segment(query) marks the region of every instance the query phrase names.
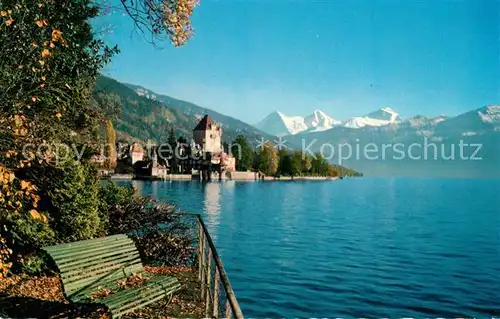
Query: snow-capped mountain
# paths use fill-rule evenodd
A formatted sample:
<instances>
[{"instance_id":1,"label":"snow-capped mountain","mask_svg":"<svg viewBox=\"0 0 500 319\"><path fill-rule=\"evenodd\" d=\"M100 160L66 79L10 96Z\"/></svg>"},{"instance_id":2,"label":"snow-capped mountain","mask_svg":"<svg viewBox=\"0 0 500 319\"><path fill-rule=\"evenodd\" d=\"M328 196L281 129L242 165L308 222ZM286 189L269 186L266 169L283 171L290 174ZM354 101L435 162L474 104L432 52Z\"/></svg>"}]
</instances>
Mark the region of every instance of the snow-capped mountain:
<instances>
[{"instance_id":1,"label":"snow-capped mountain","mask_svg":"<svg viewBox=\"0 0 500 319\"><path fill-rule=\"evenodd\" d=\"M367 126L382 126L399 122L401 121L399 114L389 107L386 107L371 113L365 116L359 117L352 117L341 124L345 127L352 128L359 128Z\"/></svg>"},{"instance_id":2,"label":"snow-capped mountain","mask_svg":"<svg viewBox=\"0 0 500 319\"><path fill-rule=\"evenodd\" d=\"M401 126L406 125L413 127L418 127L435 126L435 125L448 119L448 117L444 115L442 115L435 117L429 117L418 115L416 116L402 121Z\"/></svg>"},{"instance_id":3,"label":"snow-capped mountain","mask_svg":"<svg viewBox=\"0 0 500 319\"><path fill-rule=\"evenodd\" d=\"M292 135L307 131L312 131L317 132L330 129L334 126L340 124L341 122L334 119L329 116L322 111L316 110L310 115L305 117L297 116L285 116L281 111L276 111L272 113L255 125L255 127L269 134L272 134L277 136Z\"/></svg>"},{"instance_id":4,"label":"snow-capped mountain","mask_svg":"<svg viewBox=\"0 0 500 319\"><path fill-rule=\"evenodd\" d=\"M403 119L384 110L359 118L377 123L389 123L389 125L373 126L367 125L357 128L350 128L339 125L325 131L290 136L286 137L287 143L307 145L310 152L325 152L323 145L331 145L338 148L345 143L360 150L359 156L349 155L347 159L342 159L339 153L326 152L325 156L332 156L330 161L352 167L369 175L392 176L424 176L500 178L500 104L481 107L455 116L415 116ZM375 157L365 152L369 149L377 149Z\"/></svg>"},{"instance_id":5,"label":"snow-capped mountain","mask_svg":"<svg viewBox=\"0 0 500 319\"><path fill-rule=\"evenodd\" d=\"M316 109L313 113L305 118L304 121L308 128L308 131L313 131L315 132L327 130L332 128L336 125L340 125L341 122L332 118L324 113L325 112Z\"/></svg>"},{"instance_id":6,"label":"snow-capped mountain","mask_svg":"<svg viewBox=\"0 0 500 319\"><path fill-rule=\"evenodd\" d=\"M303 118L299 116L295 116L289 117L278 111L275 111L254 126L259 129L269 134L276 135L276 136L293 135L308 129Z\"/></svg>"},{"instance_id":7,"label":"snow-capped mountain","mask_svg":"<svg viewBox=\"0 0 500 319\"><path fill-rule=\"evenodd\" d=\"M492 131L500 131L500 105L488 105L475 110L464 113L443 122L437 127L437 131L439 134L444 136L459 133L463 135L480 134Z\"/></svg>"}]
</instances>

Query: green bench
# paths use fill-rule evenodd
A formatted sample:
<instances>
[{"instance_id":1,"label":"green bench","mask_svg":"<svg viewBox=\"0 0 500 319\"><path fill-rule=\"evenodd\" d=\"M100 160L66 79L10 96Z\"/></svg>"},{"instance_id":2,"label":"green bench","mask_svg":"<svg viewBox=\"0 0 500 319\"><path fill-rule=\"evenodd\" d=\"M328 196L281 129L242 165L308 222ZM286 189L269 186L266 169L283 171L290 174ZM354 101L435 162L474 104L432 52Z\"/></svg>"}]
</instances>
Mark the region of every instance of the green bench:
<instances>
[{"instance_id":1,"label":"green bench","mask_svg":"<svg viewBox=\"0 0 500 319\"><path fill-rule=\"evenodd\" d=\"M116 318L152 303L172 294L180 289L180 285L176 277L166 276L155 276L146 274L142 265L139 253L133 241L125 235L120 234L107 237L57 245L43 248L52 258L59 269L65 297L73 303L98 303L107 306L112 316ZM138 286L126 288L120 287L119 282L127 279L134 274L142 274L149 279ZM104 289L110 289L113 293L100 299L95 299L96 292Z\"/></svg>"}]
</instances>

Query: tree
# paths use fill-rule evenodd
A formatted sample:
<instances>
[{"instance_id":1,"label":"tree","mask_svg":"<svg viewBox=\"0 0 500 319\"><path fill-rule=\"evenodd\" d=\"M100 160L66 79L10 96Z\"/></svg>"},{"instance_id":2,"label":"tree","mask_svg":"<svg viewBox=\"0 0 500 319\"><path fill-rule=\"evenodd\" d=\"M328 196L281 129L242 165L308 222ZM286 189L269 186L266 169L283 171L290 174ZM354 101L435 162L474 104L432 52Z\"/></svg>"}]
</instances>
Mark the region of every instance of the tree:
<instances>
[{"instance_id":1,"label":"tree","mask_svg":"<svg viewBox=\"0 0 500 319\"><path fill-rule=\"evenodd\" d=\"M90 178L96 178L95 172L70 173L71 169L79 170L79 166L73 167L60 166L62 151L54 146L71 145L81 151L84 145L88 150L96 146L100 124L108 118L101 105L90 100L93 87L101 69L119 49L106 47L103 42L94 39L89 20L98 14L98 10L87 0L76 1L66 0L33 2L29 0L2 0L0 4L0 89L0 171L2 171L0 199L0 250L11 251L10 255L0 254L0 275L11 266L15 266L41 246L48 243L61 234L54 234L54 225L64 219L57 214L61 210L68 214L64 220L70 222L80 219L81 210L87 210L90 226L83 229L97 229L93 204L96 200L91 193L94 188ZM71 181L76 182L80 191L64 193L64 189L71 185ZM26 145L49 146L39 152L35 149L25 149ZM77 209L67 209L60 206L60 199ZM89 173L89 185L78 178ZM65 155L70 161L75 159L75 154L68 151ZM94 152L84 151L83 161Z\"/></svg>"},{"instance_id":2,"label":"tree","mask_svg":"<svg viewBox=\"0 0 500 319\"><path fill-rule=\"evenodd\" d=\"M87 163L82 163L72 160L60 164L60 169L64 170L65 174L60 178L56 179L49 192L52 206L51 215L54 220L53 227L56 231L58 241L62 242L89 239L99 235L103 235L104 231L99 212L99 181L93 168Z\"/></svg>"},{"instance_id":3,"label":"tree","mask_svg":"<svg viewBox=\"0 0 500 319\"><path fill-rule=\"evenodd\" d=\"M291 160L291 170L292 174L290 175L295 176L300 175L302 170L302 153L298 151L297 151L293 153Z\"/></svg>"},{"instance_id":4,"label":"tree","mask_svg":"<svg viewBox=\"0 0 500 319\"><path fill-rule=\"evenodd\" d=\"M173 127L171 127L168 138L167 142L169 146L169 156L168 154L170 169L171 169L171 173L178 173L178 160L177 156L178 154L176 153L177 143L175 131Z\"/></svg>"},{"instance_id":5,"label":"tree","mask_svg":"<svg viewBox=\"0 0 500 319\"><path fill-rule=\"evenodd\" d=\"M266 174L266 175L273 176L277 173L279 159L278 154L274 148L271 142L266 142L261 149L259 153L259 170Z\"/></svg>"},{"instance_id":6,"label":"tree","mask_svg":"<svg viewBox=\"0 0 500 319\"><path fill-rule=\"evenodd\" d=\"M328 165L329 165L325 158L320 154L319 153L314 155L313 159L311 162L311 171L313 175L326 176L328 173Z\"/></svg>"},{"instance_id":7,"label":"tree","mask_svg":"<svg viewBox=\"0 0 500 319\"><path fill-rule=\"evenodd\" d=\"M286 151L284 150L280 150L279 155L280 160L279 163L279 173L282 175L292 175L292 165L291 158L290 154Z\"/></svg>"},{"instance_id":8,"label":"tree","mask_svg":"<svg viewBox=\"0 0 500 319\"><path fill-rule=\"evenodd\" d=\"M254 161L254 152L245 137L239 134L235 139L231 145L231 153L236 159L236 170L241 171L246 171L251 169Z\"/></svg>"},{"instance_id":9,"label":"tree","mask_svg":"<svg viewBox=\"0 0 500 319\"><path fill-rule=\"evenodd\" d=\"M339 176L339 172L338 169L331 165L328 166L327 174L328 176L333 177Z\"/></svg>"},{"instance_id":10,"label":"tree","mask_svg":"<svg viewBox=\"0 0 500 319\"><path fill-rule=\"evenodd\" d=\"M0 131L6 135L0 146L1 150L21 144L51 140L81 144L93 136L94 130L105 117L101 107L89 102L94 84L100 70L118 50L106 47L102 41L94 40L92 36L92 30L87 20L97 15L97 8L90 6L90 1L74 1L66 0L42 3L38 6L34 6L32 1L4 0L1 5L0 44L3 49L0 53L2 64L0 71L0 84L2 88L0 95Z\"/></svg>"},{"instance_id":11,"label":"tree","mask_svg":"<svg viewBox=\"0 0 500 319\"><path fill-rule=\"evenodd\" d=\"M301 171L306 174L309 174L312 166L311 159L310 157L305 154L302 154L301 165Z\"/></svg>"},{"instance_id":12,"label":"tree","mask_svg":"<svg viewBox=\"0 0 500 319\"><path fill-rule=\"evenodd\" d=\"M254 171L258 171L260 168L260 151L255 150L253 153L253 160L252 167Z\"/></svg>"},{"instance_id":13,"label":"tree","mask_svg":"<svg viewBox=\"0 0 500 319\"><path fill-rule=\"evenodd\" d=\"M116 134L111 120L107 120L106 123L106 134L107 146L106 159L107 163L106 164L107 168L112 169L116 168L117 160L116 138Z\"/></svg>"}]
</instances>

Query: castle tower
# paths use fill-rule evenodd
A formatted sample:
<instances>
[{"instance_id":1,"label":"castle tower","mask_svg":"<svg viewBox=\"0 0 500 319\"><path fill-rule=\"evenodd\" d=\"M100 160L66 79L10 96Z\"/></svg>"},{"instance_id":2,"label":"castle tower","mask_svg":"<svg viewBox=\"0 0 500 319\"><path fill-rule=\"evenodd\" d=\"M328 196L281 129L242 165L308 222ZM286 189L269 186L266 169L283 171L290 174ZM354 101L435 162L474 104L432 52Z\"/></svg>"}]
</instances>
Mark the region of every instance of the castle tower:
<instances>
[{"instance_id":1,"label":"castle tower","mask_svg":"<svg viewBox=\"0 0 500 319\"><path fill-rule=\"evenodd\" d=\"M206 114L197 125L193 131L194 142L199 145L204 153L208 153L215 154L222 152L222 131L220 127Z\"/></svg>"}]
</instances>

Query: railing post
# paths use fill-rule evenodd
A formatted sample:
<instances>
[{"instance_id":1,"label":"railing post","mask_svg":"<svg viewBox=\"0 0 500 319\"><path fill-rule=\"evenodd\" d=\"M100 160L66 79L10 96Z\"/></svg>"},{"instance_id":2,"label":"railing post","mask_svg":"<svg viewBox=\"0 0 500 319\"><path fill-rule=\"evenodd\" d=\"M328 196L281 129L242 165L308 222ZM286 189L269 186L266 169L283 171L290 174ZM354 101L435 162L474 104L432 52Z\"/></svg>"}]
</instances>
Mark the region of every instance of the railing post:
<instances>
[{"instance_id":1,"label":"railing post","mask_svg":"<svg viewBox=\"0 0 500 319\"><path fill-rule=\"evenodd\" d=\"M231 317L231 307L229 299L227 297L225 307L225 317L223 318L230 319Z\"/></svg>"},{"instance_id":2,"label":"railing post","mask_svg":"<svg viewBox=\"0 0 500 319\"><path fill-rule=\"evenodd\" d=\"M203 246L203 231L202 226L199 220L197 218L198 230L198 273L199 271L198 278L201 283L202 277L202 272L203 266L202 262Z\"/></svg>"},{"instance_id":3,"label":"railing post","mask_svg":"<svg viewBox=\"0 0 500 319\"><path fill-rule=\"evenodd\" d=\"M198 217L199 223L201 226L201 236L202 240L200 246L202 247L201 252L200 274L202 285L201 293L202 301L206 302L205 316L208 317L212 313L214 318L219 318L220 288L220 284L221 282L225 292L225 318L229 319L234 316L235 319L244 319L244 317L234 293L226 273L222 262L217 252L214 244L203 221L199 215ZM211 286L212 281L211 276L211 265L213 259L215 271L215 282L213 294L212 295ZM208 250L208 258L205 254L205 250ZM210 311L210 301L212 304L212 311Z\"/></svg>"},{"instance_id":4,"label":"railing post","mask_svg":"<svg viewBox=\"0 0 500 319\"><path fill-rule=\"evenodd\" d=\"M217 266L216 264L215 271L214 287L213 300L213 312L212 317L215 318L219 318L219 271Z\"/></svg>"},{"instance_id":5,"label":"railing post","mask_svg":"<svg viewBox=\"0 0 500 319\"><path fill-rule=\"evenodd\" d=\"M201 260L202 260L200 267L201 277L201 300L204 301L205 299L205 286L206 280L205 261L205 242L204 235L201 237L203 238L202 241Z\"/></svg>"},{"instance_id":6,"label":"railing post","mask_svg":"<svg viewBox=\"0 0 500 319\"><path fill-rule=\"evenodd\" d=\"M212 251L210 248L208 251L207 269L206 274L207 274L206 287L206 316L208 319L209 313L211 296L210 291L211 293L211 267L212 255Z\"/></svg>"}]
</instances>

